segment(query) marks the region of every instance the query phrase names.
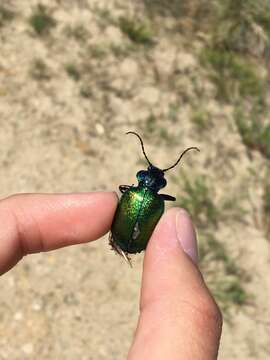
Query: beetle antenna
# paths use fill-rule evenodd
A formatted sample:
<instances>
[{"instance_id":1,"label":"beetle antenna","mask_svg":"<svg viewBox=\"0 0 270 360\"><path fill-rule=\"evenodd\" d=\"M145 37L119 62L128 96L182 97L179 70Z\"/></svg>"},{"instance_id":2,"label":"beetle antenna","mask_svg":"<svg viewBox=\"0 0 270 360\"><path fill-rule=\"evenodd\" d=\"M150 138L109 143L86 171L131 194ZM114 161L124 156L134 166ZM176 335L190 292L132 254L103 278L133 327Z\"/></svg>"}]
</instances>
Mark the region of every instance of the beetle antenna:
<instances>
[{"instance_id":1,"label":"beetle antenna","mask_svg":"<svg viewBox=\"0 0 270 360\"><path fill-rule=\"evenodd\" d=\"M142 149L142 151L144 155L145 158L150 166L153 167L153 165L148 158L145 152L143 141L141 137L135 132L130 131L125 134L132 134L138 137L140 141Z\"/></svg>"},{"instance_id":2,"label":"beetle antenna","mask_svg":"<svg viewBox=\"0 0 270 360\"><path fill-rule=\"evenodd\" d=\"M190 147L188 148L181 154L179 158L173 165L168 168L161 170L164 172L165 172L175 167L180 161L184 155L186 153L191 150L201 151L196 147Z\"/></svg>"}]
</instances>

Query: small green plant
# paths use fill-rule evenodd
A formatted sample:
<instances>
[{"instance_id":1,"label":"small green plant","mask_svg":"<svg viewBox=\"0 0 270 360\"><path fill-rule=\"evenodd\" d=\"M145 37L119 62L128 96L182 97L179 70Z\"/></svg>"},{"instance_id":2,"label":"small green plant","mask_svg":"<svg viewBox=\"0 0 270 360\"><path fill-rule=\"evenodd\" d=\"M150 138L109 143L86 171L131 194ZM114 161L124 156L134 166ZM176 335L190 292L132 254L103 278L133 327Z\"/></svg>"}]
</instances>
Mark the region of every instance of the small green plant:
<instances>
[{"instance_id":1,"label":"small green plant","mask_svg":"<svg viewBox=\"0 0 270 360\"><path fill-rule=\"evenodd\" d=\"M169 110L168 115L169 118L172 122L176 122L178 120L179 110L179 104L175 103L171 103L169 106Z\"/></svg>"},{"instance_id":2,"label":"small green plant","mask_svg":"<svg viewBox=\"0 0 270 360\"><path fill-rule=\"evenodd\" d=\"M0 6L0 27L4 26L7 23L14 19L15 15L15 14L12 10L5 6L1 5Z\"/></svg>"},{"instance_id":3,"label":"small green plant","mask_svg":"<svg viewBox=\"0 0 270 360\"><path fill-rule=\"evenodd\" d=\"M67 73L73 80L78 81L80 80L81 76L81 74L77 67L73 64L70 63L65 66L65 69Z\"/></svg>"},{"instance_id":4,"label":"small green plant","mask_svg":"<svg viewBox=\"0 0 270 360\"><path fill-rule=\"evenodd\" d=\"M264 57L265 52L269 51L270 45L269 38L267 38L270 34L270 3L266 0L257 0L256 2L251 0L226 0L224 1L217 1L216 4L219 9L219 14L216 18L215 24L212 30L213 34L213 42L215 46L225 50L232 51L243 54L256 54Z\"/></svg>"},{"instance_id":5,"label":"small green plant","mask_svg":"<svg viewBox=\"0 0 270 360\"><path fill-rule=\"evenodd\" d=\"M104 7L94 6L92 10L97 16L97 20L101 28L103 28L103 29L109 25L115 25L115 21L116 22L113 16L111 11L108 8Z\"/></svg>"},{"instance_id":6,"label":"small green plant","mask_svg":"<svg viewBox=\"0 0 270 360\"><path fill-rule=\"evenodd\" d=\"M184 2L177 0L143 0L146 10L149 14L151 16L157 15L166 16L172 16L177 18L183 16L183 14L186 14L186 6L185 2Z\"/></svg>"},{"instance_id":7,"label":"small green plant","mask_svg":"<svg viewBox=\"0 0 270 360\"><path fill-rule=\"evenodd\" d=\"M222 199L220 203L220 210L221 214L220 217L221 221L226 221L242 222L243 217L248 214L248 210L243 207L243 200L246 199L246 193L241 191L241 189L239 189L239 191L234 193L231 195L226 196L226 198Z\"/></svg>"},{"instance_id":8,"label":"small green plant","mask_svg":"<svg viewBox=\"0 0 270 360\"><path fill-rule=\"evenodd\" d=\"M266 232L267 236L269 236L270 234L270 183L267 183L264 188L263 201L263 215Z\"/></svg>"},{"instance_id":9,"label":"small green plant","mask_svg":"<svg viewBox=\"0 0 270 360\"><path fill-rule=\"evenodd\" d=\"M207 184L206 177L200 177L196 178L193 182L189 180L189 178L185 176L184 179L184 188L185 194L181 197L181 201L180 205L188 210L194 218L196 223L203 228L208 226L210 224L217 226L218 216L218 210L213 202L210 190Z\"/></svg>"},{"instance_id":10,"label":"small green plant","mask_svg":"<svg viewBox=\"0 0 270 360\"><path fill-rule=\"evenodd\" d=\"M155 131L156 129L157 120L154 114L150 114L146 119L143 125L143 128L146 133L146 135L149 135Z\"/></svg>"},{"instance_id":11,"label":"small green plant","mask_svg":"<svg viewBox=\"0 0 270 360\"><path fill-rule=\"evenodd\" d=\"M215 286L212 290L214 295L219 303L223 311L224 311L227 315L229 311L232 304L238 306L242 306L247 304L249 297L249 295L241 284L241 279L234 278L232 279L224 279L216 282Z\"/></svg>"},{"instance_id":12,"label":"small green plant","mask_svg":"<svg viewBox=\"0 0 270 360\"><path fill-rule=\"evenodd\" d=\"M149 27L144 23L138 20L121 17L119 20L119 26L122 32L127 35L129 39L133 42L137 44L146 45L152 45L153 43L153 36L152 32Z\"/></svg>"},{"instance_id":13,"label":"small green plant","mask_svg":"<svg viewBox=\"0 0 270 360\"><path fill-rule=\"evenodd\" d=\"M80 96L86 99L88 99L92 97L93 95L93 88L89 85L83 85L80 90Z\"/></svg>"},{"instance_id":14,"label":"small green plant","mask_svg":"<svg viewBox=\"0 0 270 360\"><path fill-rule=\"evenodd\" d=\"M213 73L210 75L217 88L217 94L220 99L224 101L230 101L239 97L245 98L246 97L252 97L254 98L263 97L265 89L265 84L263 79L258 75L254 66L238 55L230 51L223 50L212 48L205 48L201 55L201 60L204 65L212 67Z\"/></svg>"},{"instance_id":15,"label":"small green plant","mask_svg":"<svg viewBox=\"0 0 270 360\"><path fill-rule=\"evenodd\" d=\"M257 14L256 18L257 22L261 25L268 36L270 37L270 6L267 10L258 14Z\"/></svg>"},{"instance_id":16,"label":"small green plant","mask_svg":"<svg viewBox=\"0 0 270 360\"><path fill-rule=\"evenodd\" d=\"M264 156L270 160L270 124L265 122L262 118L264 113L260 114L260 110L258 110L256 106L247 116L242 110L238 109L235 113L235 121L240 135L244 144L251 150L255 150L260 152Z\"/></svg>"},{"instance_id":17,"label":"small green plant","mask_svg":"<svg viewBox=\"0 0 270 360\"><path fill-rule=\"evenodd\" d=\"M31 76L36 80L40 80L41 81L50 79L50 75L48 67L42 59L35 59L32 64L30 72Z\"/></svg>"},{"instance_id":18,"label":"small green plant","mask_svg":"<svg viewBox=\"0 0 270 360\"><path fill-rule=\"evenodd\" d=\"M200 243L199 251L201 260L208 262L213 261L222 262L226 275L232 275L237 276L242 274L242 270L238 267L233 259L228 254L228 252L224 245L215 238L213 234L206 230L203 234L202 239L202 243Z\"/></svg>"},{"instance_id":19,"label":"small green plant","mask_svg":"<svg viewBox=\"0 0 270 360\"><path fill-rule=\"evenodd\" d=\"M86 40L88 36L88 33L85 27L81 24L78 24L73 27L69 26L66 27L64 31L65 31L65 34L69 37L71 37L78 41L80 41L82 42Z\"/></svg>"},{"instance_id":20,"label":"small green plant","mask_svg":"<svg viewBox=\"0 0 270 360\"><path fill-rule=\"evenodd\" d=\"M92 46L89 48L89 52L92 58L98 59L101 60L105 58L108 55L109 51L109 49L104 45L100 44L98 45Z\"/></svg>"},{"instance_id":21,"label":"small green plant","mask_svg":"<svg viewBox=\"0 0 270 360\"><path fill-rule=\"evenodd\" d=\"M268 184L265 186L263 199L264 209L263 207L264 212L268 217L269 215L269 220L270 218L270 184Z\"/></svg>"},{"instance_id":22,"label":"small green plant","mask_svg":"<svg viewBox=\"0 0 270 360\"><path fill-rule=\"evenodd\" d=\"M159 128L159 136L161 140L169 144L172 144L173 140L174 140L172 136L168 131L166 127L165 128L164 126Z\"/></svg>"},{"instance_id":23,"label":"small green plant","mask_svg":"<svg viewBox=\"0 0 270 360\"><path fill-rule=\"evenodd\" d=\"M124 58L128 56L130 52L134 51L134 45L132 44L126 45L128 44L123 44L119 45L111 44L110 49L113 54L118 58Z\"/></svg>"},{"instance_id":24,"label":"small green plant","mask_svg":"<svg viewBox=\"0 0 270 360\"><path fill-rule=\"evenodd\" d=\"M211 120L208 112L203 110L198 110L193 113L191 117L191 120L198 129L199 130L208 130L211 125Z\"/></svg>"},{"instance_id":25,"label":"small green plant","mask_svg":"<svg viewBox=\"0 0 270 360\"><path fill-rule=\"evenodd\" d=\"M38 4L33 13L29 19L29 22L32 27L34 31L37 35L43 35L48 34L51 29L56 26L56 22L54 18L50 15L45 6Z\"/></svg>"},{"instance_id":26,"label":"small green plant","mask_svg":"<svg viewBox=\"0 0 270 360\"><path fill-rule=\"evenodd\" d=\"M163 144L172 146L173 145L178 144L179 138L175 134L171 133L168 127L166 122L162 121L152 113L142 122L140 122L141 129L144 134L145 138L152 138L152 143L153 141L157 144L165 143Z\"/></svg>"},{"instance_id":27,"label":"small green plant","mask_svg":"<svg viewBox=\"0 0 270 360\"><path fill-rule=\"evenodd\" d=\"M227 320L230 320L229 315L232 305L237 306L242 306L246 304L249 296L243 286L242 283L246 282L247 278L246 274L243 269L239 267L233 257L230 256L225 246L219 241L216 238L208 229L201 234L199 241L199 250L201 267L206 276L209 285L216 299L225 315Z\"/></svg>"}]
</instances>

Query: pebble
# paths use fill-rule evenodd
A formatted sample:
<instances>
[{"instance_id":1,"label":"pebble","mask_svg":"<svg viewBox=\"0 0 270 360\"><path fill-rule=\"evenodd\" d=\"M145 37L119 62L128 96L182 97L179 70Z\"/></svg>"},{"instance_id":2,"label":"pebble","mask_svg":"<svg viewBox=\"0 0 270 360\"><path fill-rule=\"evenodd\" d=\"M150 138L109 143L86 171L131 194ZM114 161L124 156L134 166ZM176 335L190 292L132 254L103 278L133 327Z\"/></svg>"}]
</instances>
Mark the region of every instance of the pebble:
<instances>
[{"instance_id":1,"label":"pebble","mask_svg":"<svg viewBox=\"0 0 270 360\"><path fill-rule=\"evenodd\" d=\"M101 136L105 133L105 130L102 124L98 123L97 122L95 126L97 134Z\"/></svg>"},{"instance_id":2,"label":"pebble","mask_svg":"<svg viewBox=\"0 0 270 360\"><path fill-rule=\"evenodd\" d=\"M33 353L34 349L34 348L33 344L29 343L27 343L22 346L22 351L27 355L31 355Z\"/></svg>"},{"instance_id":3,"label":"pebble","mask_svg":"<svg viewBox=\"0 0 270 360\"><path fill-rule=\"evenodd\" d=\"M14 315L14 320L19 321L23 319L23 313L21 312L16 312Z\"/></svg>"}]
</instances>

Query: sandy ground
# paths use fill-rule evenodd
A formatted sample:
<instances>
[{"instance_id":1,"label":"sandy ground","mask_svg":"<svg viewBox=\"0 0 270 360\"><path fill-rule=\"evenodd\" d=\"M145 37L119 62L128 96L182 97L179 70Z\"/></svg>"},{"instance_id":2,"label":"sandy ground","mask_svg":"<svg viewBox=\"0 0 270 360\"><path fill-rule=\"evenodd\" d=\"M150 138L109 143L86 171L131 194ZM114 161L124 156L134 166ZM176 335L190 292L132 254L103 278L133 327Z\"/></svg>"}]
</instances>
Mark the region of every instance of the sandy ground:
<instances>
[{"instance_id":1,"label":"sandy ground","mask_svg":"<svg viewBox=\"0 0 270 360\"><path fill-rule=\"evenodd\" d=\"M270 295L269 260L269 246L261 226L260 210L261 182L267 165L258 153L249 158L230 118L231 108L217 104L213 99L213 86L207 82L195 56L199 43L189 50L180 34L174 36L160 35L154 47L145 53L142 49L128 51L129 42L112 20L135 11L132 1L63 1L43 1L50 9L58 24L50 33L42 37L35 35L27 22L36 1L14 0L8 3L16 12L15 18L0 29L0 162L1 166L0 187L2 197L19 192L66 192L102 190L116 190L119 184L134 184L136 171L142 167L140 150L137 141L122 135L129 130L137 130L145 134L148 152L154 160L163 166L169 165L185 146L198 145L202 150L199 156L191 156L184 166L185 173L192 177L199 173L207 175L214 187L213 196L217 203L227 195L237 198L240 193L245 195L244 205L247 211L241 221L224 221L218 228L218 236L228 247L230 252L252 277L245 287L252 295L251 305L233 311L233 326L225 322L219 359L269 359L270 353L269 301ZM132 270L110 251L106 237L95 243L27 257L12 270L1 278L0 307L0 359L18 360L29 359L80 359L84 360L125 359L136 326L143 255L135 256ZM202 97L215 120L214 126L203 136L195 132L189 119L192 109L198 105ZM145 129L146 120L151 114L155 114L157 128L165 126L169 142L154 130L147 133ZM168 194L176 194L181 183L181 168L172 174L180 181L174 181L169 177ZM37 77L34 62L40 58L46 65L45 79ZM75 63L81 74L77 81L67 74L65 67ZM181 105L174 122L168 120L171 105L178 101ZM78 25L87 30L85 35L78 38L69 34ZM170 18L164 21L164 27L170 27ZM198 95L194 90L195 83Z\"/></svg>"}]
</instances>

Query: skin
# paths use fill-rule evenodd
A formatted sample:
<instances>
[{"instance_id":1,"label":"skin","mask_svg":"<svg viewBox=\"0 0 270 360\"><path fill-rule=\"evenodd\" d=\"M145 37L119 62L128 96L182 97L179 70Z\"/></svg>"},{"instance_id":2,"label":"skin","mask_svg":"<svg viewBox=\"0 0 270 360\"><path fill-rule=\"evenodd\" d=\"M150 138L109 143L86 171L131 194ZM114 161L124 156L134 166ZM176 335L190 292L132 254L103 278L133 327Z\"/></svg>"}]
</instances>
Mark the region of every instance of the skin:
<instances>
[{"instance_id":1,"label":"skin","mask_svg":"<svg viewBox=\"0 0 270 360\"><path fill-rule=\"evenodd\" d=\"M128 355L128 360L161 359L179 360L184 359L209 360L217 358L222 322L221 314L207 287L197 266L197 253L196 236L190 217L184 210L177 208L172 208L163 215L156 228L149 242L145 255L143 271L139 321L133 343ZM98 239L109 231L117 204L117 194L108 192L99 192L95 193L66 194L56 195L30 194L15 195L0 201L0 215L1 223L6 225L1 229L0 240L1 245L0 254L0 274L6 272L27 254L53 250L65 246L88 242Z\"/></svg>"}]
</instances>

